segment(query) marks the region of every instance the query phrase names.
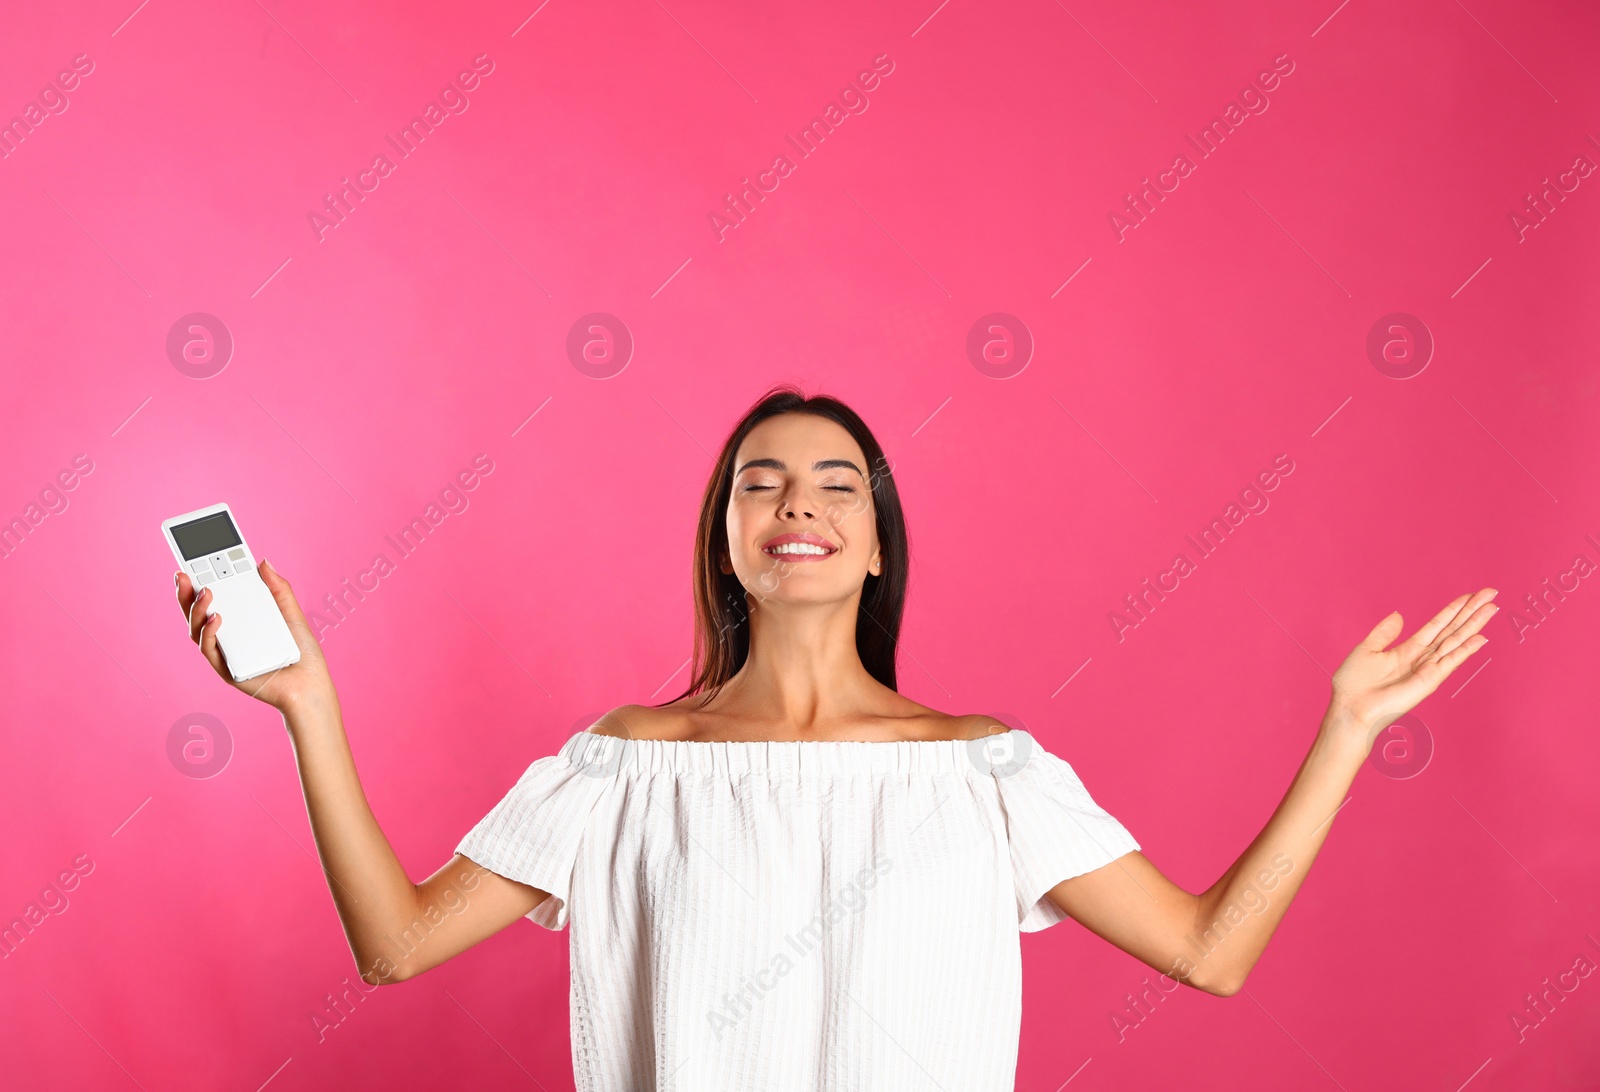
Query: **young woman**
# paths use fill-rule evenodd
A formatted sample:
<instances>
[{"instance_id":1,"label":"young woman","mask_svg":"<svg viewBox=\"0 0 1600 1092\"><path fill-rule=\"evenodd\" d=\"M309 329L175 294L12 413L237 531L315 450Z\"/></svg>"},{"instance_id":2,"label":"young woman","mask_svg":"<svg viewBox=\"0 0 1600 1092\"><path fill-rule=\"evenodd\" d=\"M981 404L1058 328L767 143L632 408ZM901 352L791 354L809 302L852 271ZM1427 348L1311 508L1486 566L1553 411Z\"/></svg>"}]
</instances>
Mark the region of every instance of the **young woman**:
<instances>
[{"instance_id":1,"label":"young woman","mask_svg":"<svg viewBox=\"0 0 1600 1092\"><path fill-rule=\"evenodd\" d=\"M1401 644L1398 612L1382 619L1333 675L1331 700L1306 758L1268 824L1211 887L1195 895L1168 881L1119 822L1096 804L1068 763L992 716L943 714L897 693L895 659L910 556L894 475L869 429L845 404L780 386L756 404L727 438L704 494L695 551L696 647L688 690L663 706L623 705L533 764L429 879L413 884L371 814L358 779L329 671L287 581L263 561L259 569L301 646L301 661L266 678L232 684L281 710L294 748L315 839L359 972L369 984L410 980L525 916L552 930L571 926L570 1032L578 1089L1010 1090L1014 1080L1020 1019L1020 935L1071 918L1159 972L1219 997L1237 993L1301 885L1376 735L1426 696L1483 643L1494 589L1458 597ZM219 676L229 678L215 637L225 622L180 571L176 590L193 638Z\"/></svg>"}]
</instances>

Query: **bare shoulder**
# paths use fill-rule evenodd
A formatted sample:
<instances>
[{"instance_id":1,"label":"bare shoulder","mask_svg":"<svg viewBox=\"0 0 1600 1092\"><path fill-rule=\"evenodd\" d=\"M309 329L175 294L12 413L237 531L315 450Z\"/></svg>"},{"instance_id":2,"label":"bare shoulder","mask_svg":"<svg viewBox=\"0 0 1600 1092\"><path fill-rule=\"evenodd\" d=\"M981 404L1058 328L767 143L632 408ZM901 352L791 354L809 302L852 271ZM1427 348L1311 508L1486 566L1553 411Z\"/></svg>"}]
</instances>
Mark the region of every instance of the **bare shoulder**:
<instances>
[{"instance_id":1,"label":"bare shoulder","mask_svg":"<svg viewBox=\"0 0 1600 1092\"><path fill-rule=\"evenodd\" d=\"M587 730L590 734L607 735L632 739L667 739L676 738L678 717L673 709L634 704L629 704L614 708L600 717Z\"/></svg>"},{"instance_id":2,"label":"bare shoulder","mask_svg":"<svg viewBox=\"0 0 1600 1092\"><path fill-rule=\"evenodd\" d=\"M738 739L747 737L750 727L725 716L692 709L674 702L666 706L624 705L608 711L586 730L590 733L637 740L665 740ZM1010 731L1010 726L999 718L985 714L948 714L923 706L915 706L898 714L880 718L864 727L867 734L881 739L928 740L969 740ZM859 727L847 734L850 739L859 736L863 729Z\"/></svg>"},{"instance_id":3,"label":"bare shoulder","mask_svg":"<svg viewBox=\"0 0 1600 1092\"><path fill-rule=\"evenodd\" d=\"M924 706L920 713L909 720L910 739L969 740L1001 733L1011 730L1009 725L999 718L986 714L948 714Z\"/></svg>"},{"instance_id":4,"label":"bare shoulder","mask_svg":"<svg viewBox=\"0 0 1600 1092\"><path fill-rule=\"evenodd\" d=\"M1010 726L998 717L985 714L972 714L960 718L963 730L959 738L971 739L1003 733L1012 730Z\"/></svg>"},{"instance_id":5,"label":"bare shoulder","mask_svg":"<svg viewBox=\"0 0 1600 1092\"><path fill-rule=\"evenodd\" d=\"M970 740L1009 731L1011 727L999 718L985 714L952 714L908 701L908 708L896 718L890 734L906 740Z\"/></svg>"}]
</instances>

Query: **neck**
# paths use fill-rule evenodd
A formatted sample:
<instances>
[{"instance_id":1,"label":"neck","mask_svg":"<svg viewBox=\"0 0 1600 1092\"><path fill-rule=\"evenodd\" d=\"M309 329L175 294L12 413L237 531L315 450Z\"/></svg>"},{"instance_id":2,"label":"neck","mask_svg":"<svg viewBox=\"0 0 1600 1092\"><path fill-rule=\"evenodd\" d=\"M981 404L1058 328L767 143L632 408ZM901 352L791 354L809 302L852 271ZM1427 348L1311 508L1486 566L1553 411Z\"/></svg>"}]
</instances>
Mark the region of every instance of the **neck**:
<instances>
[{"instance_id":1,"label":"neck","mask_svg":"<svg viewBox=\"0 0 1600 1092\"><path fill-rule=\"evenodd\" d=\"M842 603L756 603L750 611L750 653L740 670L726 685L716 705L728 712L742 712L760 721L775 721L802 732L859 716L883 686L866 671L856 648L857 596Z\"/></svg>"}]
</instances>

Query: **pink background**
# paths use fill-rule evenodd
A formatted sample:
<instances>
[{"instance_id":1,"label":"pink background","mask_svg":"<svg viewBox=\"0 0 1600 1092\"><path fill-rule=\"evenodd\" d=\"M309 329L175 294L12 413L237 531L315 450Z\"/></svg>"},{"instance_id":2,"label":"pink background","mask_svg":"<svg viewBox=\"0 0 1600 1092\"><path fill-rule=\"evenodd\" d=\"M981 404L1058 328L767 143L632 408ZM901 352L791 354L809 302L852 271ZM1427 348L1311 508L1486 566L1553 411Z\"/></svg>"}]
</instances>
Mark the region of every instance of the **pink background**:
<instances>
[{"instance_id":1,"label":"pink background","mask_svg":"<svg viewBox=\"0 0 1600 1092\"><path fill-rule=\"evenodd\" d=\"M915 550L901 690L938 709L1014 716L1076 770L1176 883L1201 891L1235 859L1279 802L1318 725L1332 668L1389 609L1401 609L1408 633L1459 592L1502 589L1486 648L1415 711L1434 753L1415 777L1364 767L1302 892L1242 993L1228 1000L1180 990L1120 1039L1110 1019L1153 972L1071 923L1026 939L1020 1089L1256 1089L1591 1088L1600 1072L1600 976L1583 978L1521 1042L1510 1017L1582 955L1600 964L1594 671L1600 592L1573 570L1600 561L1595 298L1600 176L1571 174L1538 228L1511 217L1583 155L1600 163L1599 12L1581 3L1070 4L717 5L704 3L418 5L122 2L11 6L0 20L0 120L20 114L75 56L94 68L0 164L6 222L0 519L62 502L0 561L5 741L0 919L14 920L81 854L94 869L0 966L6 1068L17 1087L186 1089L464 1086L570 1088L565 938L522 922L417 980L371 994L320 1040L312 1019L355 972L311 839L291 751L278 715L221 685L183 637L160 520L223 499L310 609L357 574L481 452L495 468L419 550L323 636L369 800L413 879L429 875L525 767L605 708L677 694L691 637L690 536L712 452L761 389L785 378L840 396L863 413L894 461ZM452 116L320 240L307 216L480 54L494 67ZM592 311L619 317L636 343L621 373L592 379L567 357L568 329ZM1393 311L1415 316L1437 344L1421 374L1391 379L1367 355L1368 330ZM221 718L235 751L213 778L186 777L165 750L172 725L197 711ZM993 379L967 356L968 330L993 311L1015 317L1037 344L1021 373ZM224 323L235 346L220 374L191 379L167 357L168 330L196 311ZM1295 468L1211 558L1187 543L1281 454ZM785 141L884 53L894 69L808 158ZM1277 59L1294 69L1209 157L1189 141ZM1183 550L1198 568L1121 641L1107 616ZM797 168L720 240L708 214L788 148ZM1187 150L1196 169L1119 240L1108 215ZM1541 618L1524 603L1550 580L1578 585ZM94 466L68 493L47 490L80 453Z\"/></svg>"}]
</instances>

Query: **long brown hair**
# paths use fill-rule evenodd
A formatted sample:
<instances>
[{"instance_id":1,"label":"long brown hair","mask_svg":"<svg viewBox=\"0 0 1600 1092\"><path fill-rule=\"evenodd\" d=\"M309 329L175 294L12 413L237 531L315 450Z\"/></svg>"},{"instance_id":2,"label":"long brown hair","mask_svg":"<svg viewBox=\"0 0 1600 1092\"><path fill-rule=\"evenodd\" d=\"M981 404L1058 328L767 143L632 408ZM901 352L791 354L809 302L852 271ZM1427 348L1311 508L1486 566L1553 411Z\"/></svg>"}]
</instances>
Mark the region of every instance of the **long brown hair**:
<instances>
[{"instance_id":1,"label":"long brown hair","mask_svg":"<svg viewBox=\"0 0 1600 1092\"><path fill-rule=\"evenodd\" d=\"M882 573L866 575L858 606L856 638L857 652L868 674L890 689L897 690L896 652L908 582L909 545L904 517L889 461L866 423L844 403L825 395L807 396L797 386L782 384L770 388L746 413L726 438L704 491L694 553L695 641L687 690L662 705L702 692L707 702L741 668L749 654L750 631L745 590L736 574L720 572L720 555L729 549L725 516L731 495L737 452L747 436L759 423L783 413L805 413L835 421L850 433L868 461L867 482L873 498Z\"/></svg>"}]
</instances>

